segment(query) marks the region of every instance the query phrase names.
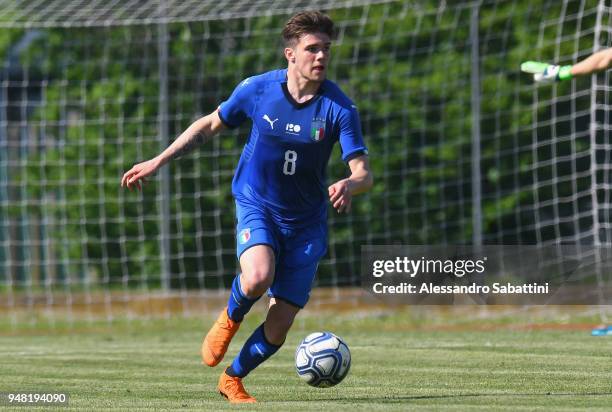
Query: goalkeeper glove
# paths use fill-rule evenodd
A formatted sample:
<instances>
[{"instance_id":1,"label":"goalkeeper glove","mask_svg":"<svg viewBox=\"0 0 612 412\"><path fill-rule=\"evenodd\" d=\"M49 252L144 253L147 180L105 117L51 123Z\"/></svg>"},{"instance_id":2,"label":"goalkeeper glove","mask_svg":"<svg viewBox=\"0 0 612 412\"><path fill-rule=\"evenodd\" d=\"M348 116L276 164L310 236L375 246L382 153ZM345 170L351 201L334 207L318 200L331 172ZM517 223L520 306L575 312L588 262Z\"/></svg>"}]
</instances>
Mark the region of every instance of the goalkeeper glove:
<instances>
[{"instance_id":1,"label":"goalkeeper glove","mask_svg":"<svg viewBox=\"0 0 612 412\"><path fill-rule=\"evenodd\" d=\"M532 61L528 61L521 64L521 70L524 72L533 74L535 82L548 82L566 80L572 78L571 70L572 66L570 65L562 66Z\"/></svg>"}]
</instances>

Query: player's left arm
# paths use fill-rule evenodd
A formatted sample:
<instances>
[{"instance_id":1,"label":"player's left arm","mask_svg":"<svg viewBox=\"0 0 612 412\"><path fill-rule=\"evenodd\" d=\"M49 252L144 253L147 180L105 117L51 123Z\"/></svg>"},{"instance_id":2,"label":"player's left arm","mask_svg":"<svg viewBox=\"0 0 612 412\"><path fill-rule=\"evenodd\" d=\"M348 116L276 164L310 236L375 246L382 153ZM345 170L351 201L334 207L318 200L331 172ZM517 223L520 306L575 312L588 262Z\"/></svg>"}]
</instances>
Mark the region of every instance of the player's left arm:
<instances>
[{"instance_id":1,"label":"player's left arm","mask_svg":"<svg viewBox=\"0 0 612 412\"><path fill-rule=\"evenodd\" d=\"M351 172L351 174L348 178L342 179L329 186L328 191L330 201L338 213L346 212L347 213L351 211L352 196L358 194L368 191L373 186L373 177L369 167L368 156L364 154L349 160L348 164Z\"/></svg>"}]
</instances>

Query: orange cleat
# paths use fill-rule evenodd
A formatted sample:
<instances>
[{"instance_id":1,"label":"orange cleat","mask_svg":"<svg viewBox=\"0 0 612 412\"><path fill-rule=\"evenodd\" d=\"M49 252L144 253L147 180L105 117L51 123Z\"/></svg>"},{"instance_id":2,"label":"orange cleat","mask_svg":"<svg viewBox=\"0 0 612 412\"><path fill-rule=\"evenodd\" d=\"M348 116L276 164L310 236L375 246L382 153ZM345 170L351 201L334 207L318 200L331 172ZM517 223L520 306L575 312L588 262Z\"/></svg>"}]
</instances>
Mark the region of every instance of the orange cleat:
<instances>
[{"instance_id":1,"label":"orange cleat","mask_svg":"<svg viewBox=\"0 0 612 412\"><path fill-rule=\"evenodd\" d=\"M202 344L201 353L203 363L209 366L213 367L219 364L223 358L233 337L239 328L240 323L234 321L229 318L226 306L223 310L207 334Z\"/></svg>"},{"instance_id":2,"label":"orange cleat","mask_svg":"<svg viewBox=\"0 0 612 412\"><path fill-rule=\"evenodd\" d=\"M224 371L220 377L218 385L218 390L220 394L228 399L232 403L257 403L256 399L249 395L246 391L242 383L242 379L237 377L231 377Z\"/></svg>"}]
</instances>

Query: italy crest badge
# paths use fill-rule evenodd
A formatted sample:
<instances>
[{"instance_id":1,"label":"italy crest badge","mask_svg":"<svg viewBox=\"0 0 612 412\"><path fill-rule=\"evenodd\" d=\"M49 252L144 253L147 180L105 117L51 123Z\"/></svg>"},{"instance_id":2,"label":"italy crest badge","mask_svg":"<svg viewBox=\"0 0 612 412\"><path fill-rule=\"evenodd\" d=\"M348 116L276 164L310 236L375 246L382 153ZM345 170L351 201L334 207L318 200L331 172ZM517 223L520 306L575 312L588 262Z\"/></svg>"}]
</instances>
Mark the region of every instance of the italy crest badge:
<instances>
[{"instance_id":1,"label":"italy crest badge","mask_svg":"<svg viewBox=\"0 0 612 412\"><path fill-rule=\"evenodd\" d=\"M313 118L311 125L311 133L310 135L312 140L316 141L314 142L319 142L323 140L325 136L325 128L326 124L325 119L321 118Z\"/></svg>"}]
</instances>

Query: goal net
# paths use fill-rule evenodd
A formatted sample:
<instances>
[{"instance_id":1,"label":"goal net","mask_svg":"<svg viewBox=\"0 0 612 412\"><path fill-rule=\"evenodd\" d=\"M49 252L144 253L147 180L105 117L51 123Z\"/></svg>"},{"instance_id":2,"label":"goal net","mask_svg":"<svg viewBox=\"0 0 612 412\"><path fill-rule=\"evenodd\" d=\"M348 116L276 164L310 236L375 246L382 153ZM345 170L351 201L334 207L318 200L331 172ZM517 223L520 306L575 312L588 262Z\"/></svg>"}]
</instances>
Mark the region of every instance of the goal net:
<instances>
[{"instance_id":1,"label":"goal net","mask_svg":"<svg viewBox=\"0 0 612 412\"><path fill-rule=\"evenodd\" d=\"M198 313L203 302L224 298L237 269L231 178L249 127L222 134L189 156L168 165L138 193L119 188L120 176L135 163L156 155L195 119L214 110L243 78L285 65L279 33L288 17L299 10L324 8L338 25L329 75L358 105L375 181L374 190L355 199L353 212L345 217L330 210L329 251L319 268L317 284L327 292L312 299L311 305L352 301L342 290L359 285L360 247L366 244L533 244L562 243L608 245L612 240L612 215L610 193L610 72L541 87L519 72L520 62L529 59L571 64L611 44L612 10L606 1L579 0L399 1L292 2L166 1L31 1L26 5L0 0L0 310L14 324L24 315L105 318ZM337 147L329 168L329 181L348 175Z\"/></svg>"}]
</instances>

